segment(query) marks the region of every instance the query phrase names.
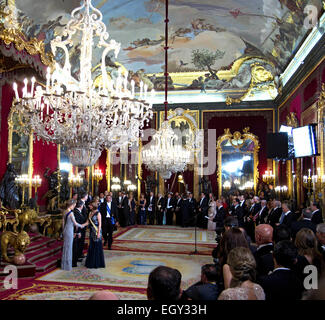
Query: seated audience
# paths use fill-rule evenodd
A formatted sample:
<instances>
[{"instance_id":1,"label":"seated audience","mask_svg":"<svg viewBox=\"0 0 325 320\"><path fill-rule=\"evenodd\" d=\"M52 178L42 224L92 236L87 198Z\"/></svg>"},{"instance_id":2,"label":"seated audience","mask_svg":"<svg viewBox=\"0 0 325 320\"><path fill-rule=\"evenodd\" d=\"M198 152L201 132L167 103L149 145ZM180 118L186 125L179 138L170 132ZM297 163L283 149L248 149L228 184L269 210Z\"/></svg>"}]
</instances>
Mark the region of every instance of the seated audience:
<instances>
[{"instance_id":1,"label":"seated audience","mask_svg":"<svg viewBox=\"0 0 325 320\"><path fill-rule=\"evenodd\" d=\"M229 279L229 286L227 285L225 290L219 296L218 300L265 300L265 295L263 290L261 286L255 283L256 275L256 263L254 257L251 252L248 248L238 247L231 250L228 256L227 261L227 270L224 270L225 279L225 283L227 283L227 279Z\"/></svg>"},{"instance_id":2,"label":"seated audience","mask_svg":"<svg viewBox=\"0 0 325 320\"><path fill-rule=\"evenodd\" d=\"M176 269L164 266L158 266L150 273L148 281L147 292L147 296L148 300L156 300L175 301L180 300L182 295L181 282L181 273Z\"/></svg>"},{"instance_id":3,"label":"seated audience","mask_svg":"<svg viewBox=\"0 0 325 320\"><path fill-rule=\"evenodd\" d=\"M277 243L284 240L291 240L290 233L289 229L285 226L275 226L273 230L273 239L274 243Z\"/></svg>"},{"instance_id":4,"label":"seated audience","mask_svg":"<svg viewBox=\"0 0 325 320\"><path fill-rule=\"evenodd\" d=\"M273 229L271 225L265 224L261 224L256 227L255 232L255 236L257 247L257 249L254 255L256 260L257 268L256 267L258 277L268 275L270 271L274 270L273 254L272 256L273 248Z\"/></svg>"},{"instance_id":5,"label":"seated audience","mask_svg":"<svg viewBox=\"0 0 325 320\"><path fill-rule=\"evenodd\" d=\"M201 281L193 285L183 292L183 298L187 299L196 300L217 300L219 293L218 287L216 283L217 277L217 272L215 264L207 264L202 266L201 271Z\"/></svg>"},{"instance_id":6,"label":"seated audience","mask_svg":"<svg viewBox=\"0 0 325 320\"><path fill-rule=\"evenodd\" d=\"M316 225L311 221L312 215L312 211L308 208L302 210L302 214L301 219L292 223L291 228L291 235L293 242L295 239L296 235L302 228L306 228L311 229L315 234L316 232Z\"/></svg>"},{"instance_id":7,"label":"seated audience","mask_svg":"<svg viewBox=\"0 0 325 320\"><path fill-rule=\"evenodd\" d=\"M287 240L283 240L275 244L273 254L274 264L275 268L272 273L266 276L261 278L259 282L263 288L266 296L266 300L276 300L280 301L293 300L298 300L302 298L303 287L301 282L292 270L292 266L293 266L297 259L298 253L297 249L291 241Z\"/></svg>"},{"instance_id":8,"label":"seated audience","mask_svg":"<svg viewBox=\"0 0 325 320\"><path fill-rule=\"evenodd\" d=\"M323 266L324 262L323 261L322 256L319 252L317 246L318 245L316 236L312 230L304 228L297 233L296 238L294 243L298 250L298 254L297 261L293 269L296 273L296 275L301 279L302 283L306 276L304 272L304 268L308 265L312 265L316 266L318 271L318 275L321 276L323 270Z\"/></svg>"},{"instance_id":9,"label":"seated audience","mask_svg":"<svg viewBox=\"0 0 325 320\"><path fill-rule=\"evenodd\" d=\"M94 293L89 299L90 300L119 300L119 298L113 293L107 290L103 290L105 291L99 291Z\"/></svg>"},{"instance_id":10,"label":"seated audience","mask_svg":"<svg viewBox=\"0 0 325 320\"><path fill-rule=\"evenodd\" d=\"M318 241L318 249L321 254L322 254L324 262L325 260L325 223L320 223L322 224L318 224L316 228L316 234Z\"/></svg>"}]
</instances>

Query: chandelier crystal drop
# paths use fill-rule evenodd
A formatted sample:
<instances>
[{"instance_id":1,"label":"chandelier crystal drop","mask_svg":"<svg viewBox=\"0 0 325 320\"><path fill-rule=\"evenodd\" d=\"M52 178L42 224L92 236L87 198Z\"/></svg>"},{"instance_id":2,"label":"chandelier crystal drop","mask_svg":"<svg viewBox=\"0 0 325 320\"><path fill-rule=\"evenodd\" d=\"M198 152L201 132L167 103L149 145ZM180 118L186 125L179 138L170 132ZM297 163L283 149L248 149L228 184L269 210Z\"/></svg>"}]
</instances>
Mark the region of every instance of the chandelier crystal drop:
<instances>
[{"instance_id":1,"label":"chandelier crystal drop","mask_svg":"<svg viewBox=\"0 0 325 320\"><path fill-rule=\"evenodd\" d=\"M186 165L191 161L191 152L183 147L181 142L171 127L168 121L164 121L161 127L152 138L152 142L147 145L143 147L142 154L142 158L143 162L149 170L154 171L158 171L164 180L171 178L172 173L181 172L185 171Z\"/></svg>"},{"instance_id":2,"label":"chandelier crystal drop","mask_svg":"<svg viewBox=\"0 0 325 320\"><path fill-rule=\"evenodd\" d=\"M29 82L25 79L22 97L18 95L17 84L14 84L17 111L20 113L22 122L26 125L26 132L33 132L36 138L65 146L72 165L83 167L94 165L104 148L119 147L138 142L139 138L143 136L143 128L153 116L152 105L149 101L154 95L154 89L149 97L147 84L140 83L140 92L138 96L135 95L135 82L128 79L128 72L120 67L117 72L112 72L108 74L105 60L108 54L113 51L116 59L121 45L112 39L108 42L109 35L103 22L101 12L92 5L91 0L84 0L81 6L72 11L70 20L64 29L62 36L57 36L51 43L51 50L54 56L59 53L64 55L64 66L56 62L54 71L48 70L46 78L46 87L35 86L35 77ZM69 48L80 45L80 53L79 57L80 69L78 79L71 74L71 63L76 64L75 60L70 63ZM100 66L101 75L96 77L101 82L94 81L93 52L95 48L103 48Z\"/></svg>"}]
</instances>

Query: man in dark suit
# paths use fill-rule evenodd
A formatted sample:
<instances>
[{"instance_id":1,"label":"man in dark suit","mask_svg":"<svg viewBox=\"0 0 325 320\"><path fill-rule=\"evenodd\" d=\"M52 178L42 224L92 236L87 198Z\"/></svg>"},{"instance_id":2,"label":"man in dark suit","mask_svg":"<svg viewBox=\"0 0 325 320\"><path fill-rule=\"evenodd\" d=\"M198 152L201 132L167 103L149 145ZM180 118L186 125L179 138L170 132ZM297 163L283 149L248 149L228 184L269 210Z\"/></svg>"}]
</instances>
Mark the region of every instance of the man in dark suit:
<instances>
[{"instance_id":1,"label":"man in dark suit","mask_svg":"<svg viewBox=\"0 0 325 320\"><path fill-rule=\"evenodd\" d=\"M166 206L165 203L165 199L162 195L161 193L158 194L157 205L157 223L158 225L162 225L163 223L163 219L164 211Z\"/></svg>"},{"instance_id":2,"label":"man in dark suit","mask_svg":"<svg viewBox=\"0 0 325 320\"><path fill-rule=\"evenodd\" d=\"M74 234L75 234L73 242L73 246L72 265L73 267L77 267L77 263L79 259L80 262L80 257L79 255L83 248L82 245L81 239L82 233L82 229L84 228L76 228L75 226L75 230ZM83 201L79 200L77 203L75 208L73 212L74 212L74 216L77 223L82 224L86 222L84 217L82 213L82 208L83 210L84 205ZM81 251L80 249L81 246Z\"/></svg>"},{"instance_id":3,"label":"man in dark suit","mask_svg":"<svg viewBox=\"0 0 325 320\"><path fill-rule=\"evenodd\" d=\"M240 195L239 197L241 209L242 207L244 214L245 217L247 214L247 212L248 208L247 210L246 200L244 195Z\"/></svg>"},{"instance_id":4,"label":"man in dark suit","mask_svg":"<svg viewBox=\"0 0 325 320\"><path fill-rule=\"evenodd\" d=\"M272 205L273 207L270 213L267 218L267 223L271 225L274 228L279 221L282 214L282 205L280 201L278 200L273 200Z\"/></svg>"},{"instance_id":5,"label":"man in dark suit","mask_svg":"<svg viewBox=\"0 0 325 320\"><path fill-rule=\"evenodd\" d=\"M311 229L316 235L316 225L311 221L312 217L312 212L311 210L307 208L302 210L302 219L298 221L293 222L291 226L291 236L293 241L295 240L296 236L296 235L302 228L306 228Z\"/></svg>"},{"instance_id":6,"label":"man in dark suit","mask_svg":"<svg viewBox=\"0 0 325 320\"><path fill-rule=\"evenodd\" d=\"M115 202L112 202L112 197L109 195L107 195L103 203L100 205L99 210L101 214L102 220L102 232L104 240L104 247L108 242L108 249L111 250L111 248L113 241L113 236L112 238L114 225L112 220L115 220L115 223L118 224L118 219L117 217L118 213L118 209Z\"/></svg>"},{"instance_id":7,"label":"man in dark suit","mask_svg":"<svg viewBox=\"0 0 325 320\"><path fill-rule=\"evenodd\" d=\"M255 229L255 237L257 248L255 252L254 251L254 255L256 262L256 267L257 277L265 276L269 274L274 268L274 264L272 252L273 252L273 229L271 225L265 224L259 224Z\"/></svg>"},{"instance_id":8,"label":"man in dark suit","mask_svg":"<svg viewBox=\"0 0 325 320\"><path fill-rule=\"evenodd\" d=\"M185 194L184 193L183 198L179 196L179 200L177 205L176 208L176 210L179 205L179 211L176 211L176 219L177 217L177 213L179 216L179 222L182 227L187 227L189 224L190 218L189 214L189 210L190 206L188 196L187 198L187 194Z\"/></svg>"},{"instance_id":9,"label":"man in dark suit","mask_svg":"<svg viewBox=\"0 0 325 320\"><path fill-rule=\"evenodd\" d=\"M272 273L265 277L261 278L259 282L265 292L266 300L276 300L281 301L296 300L300 300L304 289L301 281L297 278L295 274L291 269L297 259L298 253L297 249L291 241L285 240L279 242L275 245L273 255L275 268Z\"/></svg>"},{"instance_id":10,"label":"man in dark suit","mask_svg":"<svg viewBox=\"0 0 325 320\"><path fill-rule=\"evenodd\" d=\"M171 225L173 224L174 206L174 202L171 193L168 193L166 201L166 225Z\"/></svg>"},{"instance_id":11,"label":"man in dark suit","mask_svg":"<svg viewBox=\"0 0 325 320\"><path fill-rule=\"evenodd\" d=\"M317 225L324 222L323 219L321 210L320 210L317 202L312 202L310 208L312 212L312 217L311 221L316 225Z\"/></svg>"},{"instance_id":12,"label":"man in dark suit","mask_svg":"<svg viewBox=\"0 0 325 320\"><path fill-rule=\"evenodd\" d=\"M248 211L246 216L245 223L244 227L248 235L249 235L253 242L254 242L255 232L255 227L254 218L261 209L261 205L260 200L258 196L254 196L252 199L252 204Z\"/></svg>"},{"instance_id":13,"label":"man in dark suit","mask_svg":"<svg viewBox=\"0 0 325 320\"><path fill-rule=\"evenodd\" d=\"M243 209L240 205L240 200L238 198L234 198L233 201L233 205L234 207L232 211L231 215L237 217L238 221L239 227L244 227L244 213Z\"/></svg>"},{"instance_id":14,"label":"man in dark suit","mask_svg":"<svg viewBox=\"0 0 325 320\"><path fill-rule=\"evenodd\" d=\"M81 259L84 258L83 252L85 243L86 232L86 228L82 228L81 231L81 235L78 246L78 260L79 262L83 260ZM81 197L80 201L84 204L83 205L81 213L83 218L81 221L83 221L81 224L85 223L88 219L88 209L86 205L86 202L88 198L88 193L84 193L80 195L82 196Z\"/></svg>"},{"instance_id":15,"label":"man in dark suit","mask_svg":"<svg viewBox=\"0 0 325 320\"><path fill-rule=\"evenodd\" d=\"M198 209L197 222L197 226L203 228L207 229L207 221L209 220L204 217L208 216L208 200L205 194L202 191L201 196L201 198L198 204Z\"/></svg>"},{"instance_id":16,"label":"man in dark suit","mask_svg":"<svg viewBox=\"0 0 325 320\"><path fill-rule=\"evenodd\" d=\"M183 221L181 210L182 201L183 201L182 197L177 193L175 201L175 209L176 221L176 225L182 225ZM184 198L187 199L187 196Z\"/></svg>"},{"instance_id":17,"label":"man in dark suit","mask_svg":"<svg viewBox=\"0 0 325 320\"><path fill-rule=\"evenodd\" d=\"M279 220L279 225L285 225L288 229L292 229L291 228L292 223L295 221L295 214L289 209L289 205L288 201L284 201L282 204L282 214Z\"/></svg>"},{"instance_id":18,"label":"man in dark suit","mask_svg":"<svg viewBox=\"0 0 325 320\"><path fill-rule=\"evenodd\" d=\"M254 218L256 226L260 224L264 224L268 214L267 201L265 200L261 200L261 208L257 214L256 214Z\"/></svg>"},{"instance_id":19,"label":"man in dark suit","mask_svg":"<svg viewBox=\"0 0 325 320\"><path fill-rule=\"evenodd\" d=\"M189 195L189 225L192 226L193 226L195 218L196 211L197 205L195 198L193 197L193 193L190 192Z\"/></svg>"},{"instance_id":20,"label":"man in dark suit","mask_svg":"<svg viewBox=\"0 0 325 320\"><path fill-rule=\"evenodd\" d=\"M226 213L221 199L218 199L216 203L216 214L213 220L216 224L216 240L220 238L222 233L224 229L224 220L226 216Z\"/></svg>"},{"instance_id":21,"label":"man in dark suit","mask_svg":"<svg viewBox=\"0 0 325 320\"><path fill-rule=\"evenodd\" d=\"M149 223L150 225L154 225L155 221L156 209L156 200L153 192L150 192L149 196L147 200L147 210L149 218Z\"/></svg>"},{"instance_id":22,"label":"man in dark suit","mask_svg":"<svg viewBox=\"0 0 325 320\"><path fill-rule=\"evenodd\" d=\"M122 210L122 221L120 221L121 225L121 227L125 227L129 225L129 221L130 211L129 203L127 194L124 192L123 191L122 196L121 208Z\"/></svg>"},{"instance_id":23,"label":"man in dark suit","mask_svg":"<svg viewBox=\"0 0 325 320\"><path fill-rule=\"evenodd\" d=\"M196 300L211 300L216 301L220 293L220 291L216 283L218 277L217 273L216 264L207 264L202 266L201 271L201 281L194 284L187 289L183 293L183 298L187 299Z\"/></svg>"}]
</instances>

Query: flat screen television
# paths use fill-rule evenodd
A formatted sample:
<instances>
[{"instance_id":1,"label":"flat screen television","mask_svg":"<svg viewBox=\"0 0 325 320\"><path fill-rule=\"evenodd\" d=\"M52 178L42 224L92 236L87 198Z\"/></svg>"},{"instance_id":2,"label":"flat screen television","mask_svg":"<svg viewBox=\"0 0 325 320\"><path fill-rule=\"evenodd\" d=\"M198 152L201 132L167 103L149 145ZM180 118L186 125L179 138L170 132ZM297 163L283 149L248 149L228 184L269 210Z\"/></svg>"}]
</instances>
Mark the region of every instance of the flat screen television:
<instances>
[{"instance_id":1,"label":"flat screen television","mask_svg":"<svg viewBox=\"0 0 325 320\"><path fill-rule=\"evenodd\" d=\"M314 156L318 155L317 145L316 128L316 124L311 124L306 126L295 128L293 129L293 133L294 153L296 158L312 156Z\"/></svg>"},{"instance_id":2,"label":"flat screen television","mask_svg":"<svg viewBox=\"0 0 325 320\"><path fill-rule=\"evenodd\" d=\"M267 145L266 143L267 149L267 158L270 159L274 159L278 160L287 159L288 157L288 134L285 132L280 132L276 133L268 133L267 136Z\"/></svg>"},{"instance_id":3,"label":"flat screen television","mask_svg":"<svg viewBox=\"0 0 325 320\"><path fill-rule=\"evenodd\" d=\"M279 132L286 133L287 133L288 137L288 156L286 160L294 159L295 157L294 149L293 136L293 127L282 125L281 126Z\"/></svg>"}]
</instances>

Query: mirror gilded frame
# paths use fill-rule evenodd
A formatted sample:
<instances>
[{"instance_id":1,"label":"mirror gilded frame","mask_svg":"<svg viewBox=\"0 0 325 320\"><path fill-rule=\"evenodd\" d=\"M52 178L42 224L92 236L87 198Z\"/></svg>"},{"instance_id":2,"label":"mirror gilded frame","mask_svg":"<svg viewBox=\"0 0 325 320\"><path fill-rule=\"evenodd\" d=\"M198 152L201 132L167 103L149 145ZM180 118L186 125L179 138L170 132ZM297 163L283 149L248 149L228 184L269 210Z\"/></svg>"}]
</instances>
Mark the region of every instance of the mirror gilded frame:
<instances>
[{"instance_id":1,"label":"mirror gilded frame","mask_svg":"<svg viewBox=\"0 0 325 320\"><path fill-rule=\"evenodd\" d=\"M24 126L20 119L19 114L16 109L12 107L8 116L8 162L15 164L15 160L17 154L17 162L21 162L20 170L15 166L16 171L18 175L27 174L30 180L28 191L28 197L30 198L32 195L32 186L33 164L33 132L28 135L24 134L22 129ZM17 138L20 138L19 142L17 144Z\"/></svg>"},{"instance_id":2,"label":"mirror gilded frame","mask_svg":"<svg viewBox=\"0 0 325 320\"><path fill-rule=\"evenodd\" d=\"M243 134L237 131L232 134L229 128L224 129L224 134L217 139L217 147L216 147L218 155L217 158L217 171L218 193L219 198L222 194L223 189L222 174L222 163L223 147L224 143L228 140L233 148L240 150L244 146L247 141L251 140L254 144L254 150L245 153L251 153L253 157L253 175L254 189L256 193L259 172L258 171L258 154L260 147L259 141L258 137L248 131L251 129L247 127L243 129Z\"/></svg>"}]
</instances>

